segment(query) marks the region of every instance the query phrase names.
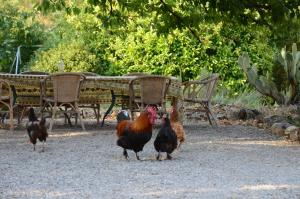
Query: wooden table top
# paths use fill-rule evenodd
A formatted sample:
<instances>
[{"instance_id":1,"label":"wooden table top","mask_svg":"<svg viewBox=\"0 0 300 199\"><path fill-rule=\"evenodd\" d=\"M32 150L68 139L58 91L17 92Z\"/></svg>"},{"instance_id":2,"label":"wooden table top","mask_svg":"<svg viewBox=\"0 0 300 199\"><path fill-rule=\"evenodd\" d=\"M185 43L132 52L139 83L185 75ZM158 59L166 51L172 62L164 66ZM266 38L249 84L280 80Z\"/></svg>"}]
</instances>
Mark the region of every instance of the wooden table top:
<instances>
[{"instance_id":1,"label":"wooden table top","mask_svg":"<svg viewBox=\"0 0 300 199\"><path fill-rule=\"evenodd\" d=\"M86 76L86 79L83 84L81 90L80 97L81 101L86 101L86 102L95 100L100 103L111 103L111 90L113 90L116 95L128 95L129 87L129 82L138 76ZM16 90L17 98L22 96L31 97L36 97L40 96L40 82L44 80L48 75L38 75L20 74L16 74L0 73L0 78L7 80L10 84L14 86ZM182 96L181 82L182 81L175 77L171 77L171 84L168 91L167 95L168 97L179 98Z\"/></svg>"}]
</instances>

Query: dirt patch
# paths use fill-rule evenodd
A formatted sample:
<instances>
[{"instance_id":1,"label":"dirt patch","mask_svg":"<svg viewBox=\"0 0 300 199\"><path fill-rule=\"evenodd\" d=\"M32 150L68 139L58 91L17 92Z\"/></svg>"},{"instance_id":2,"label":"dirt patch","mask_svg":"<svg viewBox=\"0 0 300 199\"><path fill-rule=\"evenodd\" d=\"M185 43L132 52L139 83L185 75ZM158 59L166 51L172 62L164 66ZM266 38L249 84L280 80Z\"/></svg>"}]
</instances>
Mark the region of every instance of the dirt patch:
<instances>
[{"instance_id":1,"label":"dirt patch","mask_svg":"<svg viewBox=\"0 0 300 199\"><path fill-rule=\"evenodd\" d=\"M155 127L153 137L140 154L142 161L136 160L134 153L129 152L129 160L125 160L122 154L122 149L116 146L115 123L107 122L104 128L92 125L87 125L87 131L82 131L78 128L70 128L59 124L49 136L44 154L39 152L41 145L37 145L37 151L33 151L33 147L29 143L25 130L21 128L11 135L8 131L0 130L0 198L60 198L189 198L300 198L300 146L273 135L264 130L250 126L232 125L228 126L224 125L214 128L205 123L189 124L185 126L187 138L180 151L174 151L173 160L156 161L153 144L159 125Z\"/></svg>"}]
</instances>

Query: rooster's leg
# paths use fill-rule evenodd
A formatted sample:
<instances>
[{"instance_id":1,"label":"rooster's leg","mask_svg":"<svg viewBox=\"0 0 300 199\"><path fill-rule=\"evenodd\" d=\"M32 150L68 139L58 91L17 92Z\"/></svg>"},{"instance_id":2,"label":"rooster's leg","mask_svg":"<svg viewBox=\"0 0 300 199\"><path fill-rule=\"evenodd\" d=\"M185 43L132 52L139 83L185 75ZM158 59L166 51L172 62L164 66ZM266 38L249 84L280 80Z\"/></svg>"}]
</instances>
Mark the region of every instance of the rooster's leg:
<instances>
[{"instance_id":1,"label":"rooster's leg","mask_svg":"<svg viewBox=\"0 0 300 199\"><path fill-rule=\"evenodd\" d=\"M42 152L44 152L44 145L45 141L43 141Z\"/></svg>"},{"instance_id":2,"label":"rooster's leg","mask_svg":"<svg viewBox=\"0 0 300 199\"><path fill-rule=\"evenodd\" d=\"M34 145L34 152L35 150L35 143Z\"/></svg>"},{"instance_id":3,"label":"rooster's leg","mask_svg":"<svg viewBox=\"0 0 300 199\"><path fill-rule=\"evenodd\" d=\"M141 160L140 159L137 152L135 152L137 160Z\"/></svg>"},{"instance_id":4,"label":"rooster's leg","mask_svg":"<svg viewBox=\"0 0 300 199\"><path fill-rule=\"evenodd\" d=\"M156 160L160 160L160 153L159 151L156 157Z\"/></svg>"},{"instance_id":5,"label":"rooster's leg","mask_svg":"<svg viewBox=\"0 0 300 199\"><path fill-rule=\"evenodd\" d=\"M182 143L183 142L180 142L177 147L177 150L179 150Z\"/></svg>"},{"instance_id":6,"label":"rooster's leg","mask_svg":"<svg viewBox=\"0 0 300 199\"><path fill-rule=\"evenodd\" d=\"M127 160L128 158L128 154L126 149L124 149L123 154L124 155Z\"/></svg>"},{"instance_id":7,"label":"rooster's leg","mask_svg":"<svg viewBox=\"0 0 300 199\"><path fill-rule=\"evenodd\" d=\"M172 159L171 155L167 153L167 159L170 160Z\"/></svg>"}]
</instances>

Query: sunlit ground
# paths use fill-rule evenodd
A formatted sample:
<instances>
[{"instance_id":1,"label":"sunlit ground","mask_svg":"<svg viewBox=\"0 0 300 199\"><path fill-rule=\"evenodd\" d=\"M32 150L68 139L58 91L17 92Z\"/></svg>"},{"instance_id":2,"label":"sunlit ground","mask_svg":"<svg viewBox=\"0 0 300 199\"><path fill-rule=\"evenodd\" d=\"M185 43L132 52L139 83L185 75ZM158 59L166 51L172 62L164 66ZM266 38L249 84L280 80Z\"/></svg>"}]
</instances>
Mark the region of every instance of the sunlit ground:
<instances>
[{"instance_id":1,"label":"sunlit ground","mask_svg":"<svg viewBox=\"0 0 300 199\"><path fill-rule=\"evenodd\" d=\"M0 186L0 198L104 198L216 198L300 198L300 143L292 143L257 128L240 126L221 126L215 129L204 123L186 126L187 139L180 150L173 153L173 160L156 161L153 144L159 125L155 126L151 140L140 154L142 161L136 160L134 153L129 150L129 160L125 160L122 154L123 150L116 145L115 122L107 121L103 128L91 121L86 124L87 131L81 131L80 125L72 127L65 125L61 122L56 124L52 133L50 133L47 142L45 152L41 152L41 143L37 143L37 150L33 152L33 147L28 141L28 137L25 129L20 127L12 134L4 130L0 130L0 171L1 175Z\"/></svg>"}]
</instances>

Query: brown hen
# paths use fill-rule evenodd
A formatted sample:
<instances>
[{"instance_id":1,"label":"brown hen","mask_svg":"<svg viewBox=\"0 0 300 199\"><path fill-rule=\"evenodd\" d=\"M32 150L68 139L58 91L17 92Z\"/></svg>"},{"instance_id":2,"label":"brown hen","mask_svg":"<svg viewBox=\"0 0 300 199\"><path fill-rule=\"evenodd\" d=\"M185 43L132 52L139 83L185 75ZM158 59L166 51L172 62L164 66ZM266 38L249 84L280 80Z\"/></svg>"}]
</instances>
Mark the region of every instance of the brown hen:
<instances>
[{"instance_id":1,"label":"brown hen","mask_svg":"<svg viewBox=\"0 0 300 199\"><path fill-rule=\"evenodd\" d=\"M170 116L171 126L174 131L175 131L177 138L179 144L178 145L177 149L179 149L179 148L184 141L185 141L186 137L185 132L183 126L179 120L179 115L176 106L173 106L171 111Z\"/></svg>"}]
</instances>

